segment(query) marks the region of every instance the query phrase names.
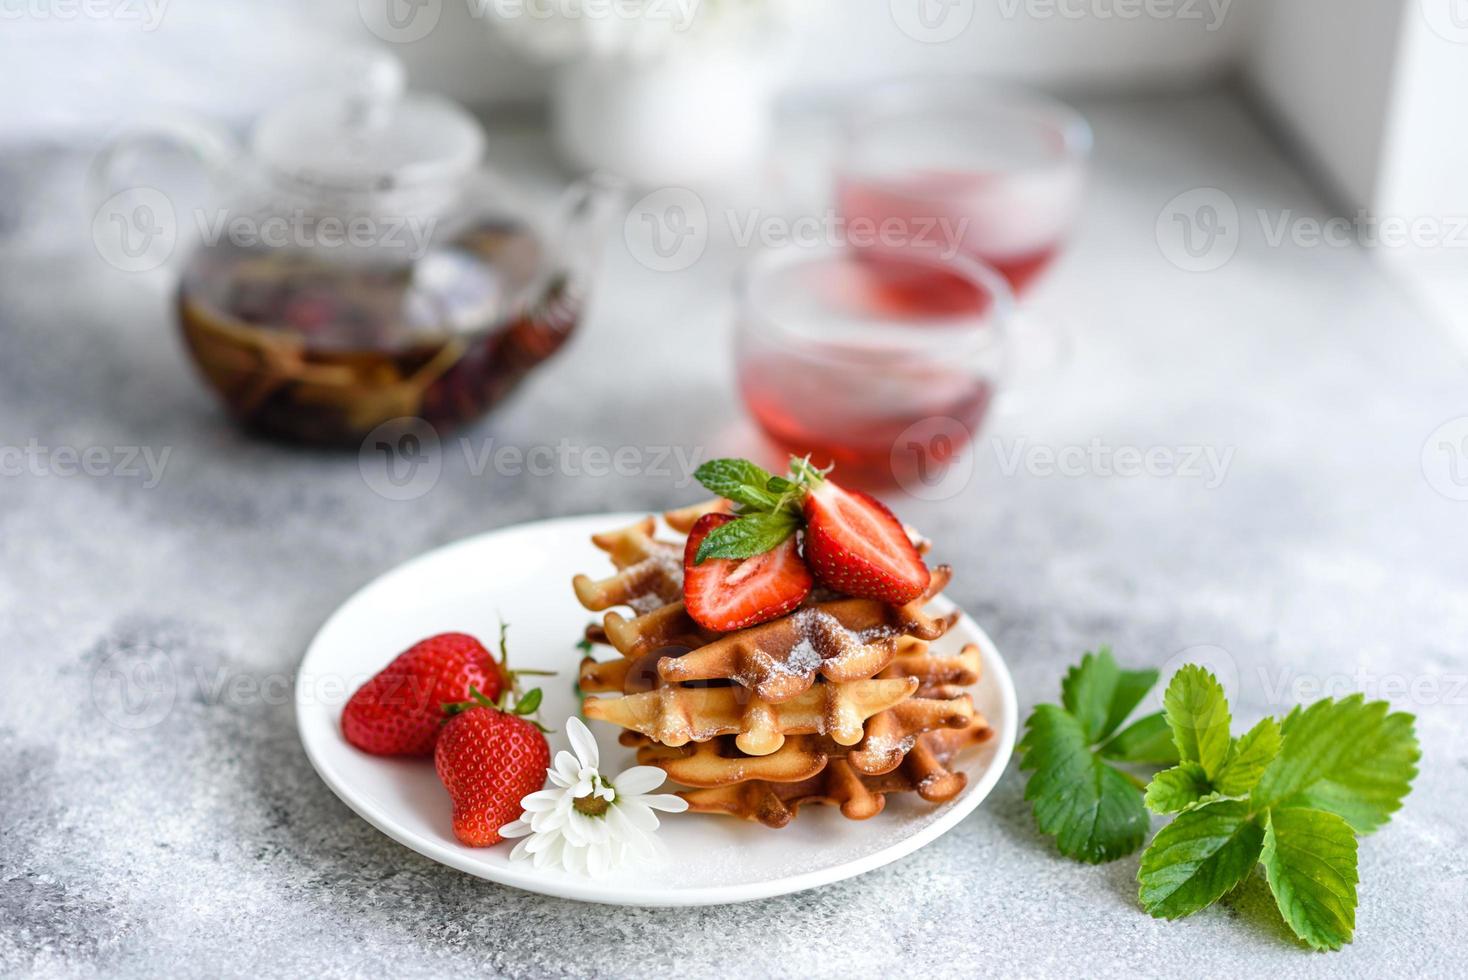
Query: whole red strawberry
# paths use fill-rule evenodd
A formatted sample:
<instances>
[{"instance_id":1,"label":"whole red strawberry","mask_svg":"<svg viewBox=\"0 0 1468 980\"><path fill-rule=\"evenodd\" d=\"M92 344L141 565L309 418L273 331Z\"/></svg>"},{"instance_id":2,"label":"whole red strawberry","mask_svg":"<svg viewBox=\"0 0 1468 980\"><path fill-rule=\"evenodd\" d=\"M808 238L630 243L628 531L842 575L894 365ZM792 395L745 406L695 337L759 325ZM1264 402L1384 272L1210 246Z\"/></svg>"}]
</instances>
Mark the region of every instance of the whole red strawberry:
<instances>
[{"instance_id":1,"label":"whole red strawberry","mask_svg":"<svg viewBox=\"0 0 1468 980\"><path fill-rule=\"evenodd\" d=\"M445 633L425 639L404 652L358 690L348 702L342 716L342 730L347 741L367 753L384 756L431 756L443 725L443 705L468 700L471 688L477 688L492 700L498 697L504 685L504 670L476 638L462 633Z\"/></svg>"},{"instance_id":2,"label":"whole red strawberry","mask_svg":"<svg viewBox=\"0 0 1468 980\"><path fill-rule=\"evenodd\" d=\"M453 800L453 831L460 842L471 847L489 846L501 842L500 829L522 815L521 799L543 787L550 762L550 748L535 723L494 705L476 691L472 702L449 707L456 712L444 726L435 751L436 772ZM531 711L539 701L539 691L531 691L514 711Z\"/></svg>"},{"instance_id":3,"label":"whole red strawberry","mask_svg":"<svg viewBox=\"0 0 1468 980\"><path fill-rule=\"evenodd\" d=\"M929 571L899 520L878 500L862 492L843 489L827 478L815 481L806 492L803 503L805 521L804 558L818 580L828 587L851 596L876 599L895 604L907 604L922 595L930 583Z\"/></svg>"}]
</instances>

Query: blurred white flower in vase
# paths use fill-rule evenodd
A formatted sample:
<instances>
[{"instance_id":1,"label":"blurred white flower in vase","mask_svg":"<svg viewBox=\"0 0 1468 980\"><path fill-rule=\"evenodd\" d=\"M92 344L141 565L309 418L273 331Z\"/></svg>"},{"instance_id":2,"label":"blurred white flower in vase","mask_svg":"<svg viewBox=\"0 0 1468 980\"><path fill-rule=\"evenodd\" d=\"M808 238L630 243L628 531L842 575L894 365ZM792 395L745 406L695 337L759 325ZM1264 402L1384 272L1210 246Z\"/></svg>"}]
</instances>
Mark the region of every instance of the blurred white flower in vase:
<instances>
[{"instance_id":1,"label":"blurred white flower in vase","mask_svg":"<svg viewBox=\"0 0 1468 980\"><path fill-rule=\"evenodd\" d=\"M821 0L491 0L492 22L503 37L534 58L558 65L552 93L552 129L558 150L574 168L609 171L644 186L718 184L745 176L762 161L769 145L775 93L801 25Z\"/></svg>"}]
</instances>

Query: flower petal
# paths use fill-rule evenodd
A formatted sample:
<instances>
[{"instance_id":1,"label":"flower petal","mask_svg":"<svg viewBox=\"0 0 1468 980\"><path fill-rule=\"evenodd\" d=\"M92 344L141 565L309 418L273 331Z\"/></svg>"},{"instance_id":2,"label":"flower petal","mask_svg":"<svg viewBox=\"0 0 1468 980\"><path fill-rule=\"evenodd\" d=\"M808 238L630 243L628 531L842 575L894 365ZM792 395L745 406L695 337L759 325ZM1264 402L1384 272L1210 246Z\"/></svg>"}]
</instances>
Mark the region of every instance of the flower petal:
<instances>
[{"instance_id":1,"label":"flower petal","mask_svg":"<svg viewBox=\"0 0 1468 980\"><path fill-rule=\"evenodd\" d=\"M527 836L532 833L531 825L521 817L501 827L499 831L502 838L514 838Z\"/></svg>"},{"instance_id":2,"label":"flower petal","mask_svg":"<svg viewBox=\"0 0 1468 980\"><path fill-rule=\"evenodd\" d=\"M657 788L666 780L666 773L662 769L651 766L636 766L623 772L613 780L616 792L624 796L638 796Z\"/></svg>"},{"instance_id":3,"label":"flower petal","mask_svg":"<svg viewBox=\"0 0 1468 980\"><path fill-rule=\"evenodd\" d=\"M564 750L556 754L554 766L549 772L550 779L559 786L566 788L574 785L580 777L581 767L575 756Z\"/></svg>"},{"instance_id":4,"label":"flower petal","mask_svg":"<svg viewBox=\"0 0 1468 980\"><path fill-rule=\"evenodd\" d=\"M658 826L658 819L647 806L643 805L640 798L620 798L613 806L621 811L631 825L641 831L652 833Z\"/></svg>"},{"instance_id":5,"label":"flower petal","mask_svg":"<svg viewBox=\"0 0 1468 980\"><path fill-rule=\"evenodd\" d=\"M542 790L526 796L521 802L522 809L532 813L547 811L553 809L563 796L563 792L559 790Z\"/></svg>"},{"instance_id":6,"label":"flower petal","mask_svg":"<svg viewBox=\"0 0 1468 980\"><path fill-rule=\"evenodd\" d=\"M599 750L596 740L588 728L580 719L573 716L567 720L565 727L572 746L577 756L586 768L596 769L599 765Z\"/></svg>"},{"instance_id":7,"label":"flower petal","mask_svg":"<svg viewBox=\"0 0 1468 980\"><path fill-rule=\"evenodd\" d=\"M671 813L678 813L686 811L690 804L684 799L674 794L655 794L638 797L638 802L655 809Z\"/></svg>"},{"instance_id":8,"label":"flower petal","mask_svg":"<svg viewBox=\"0 0 1468 980\"><path fill-rule=\"evenodd\" d=\"M611 864L607 846L603 844L590 846L586 851L587 856L588 872L592 877L600 877L606 874Z\"/></svg>"}]
</instances>

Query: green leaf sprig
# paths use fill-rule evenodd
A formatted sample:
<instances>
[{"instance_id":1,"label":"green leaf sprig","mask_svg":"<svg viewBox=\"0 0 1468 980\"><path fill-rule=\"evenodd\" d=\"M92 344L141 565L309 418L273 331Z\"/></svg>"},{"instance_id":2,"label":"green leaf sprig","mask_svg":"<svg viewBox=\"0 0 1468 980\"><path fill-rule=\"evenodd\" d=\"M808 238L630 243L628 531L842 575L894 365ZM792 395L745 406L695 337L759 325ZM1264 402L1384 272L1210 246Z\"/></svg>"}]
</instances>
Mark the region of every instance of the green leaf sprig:
<instances>
[{"instance_id":1,"label":"green leaf sprig","mask_svg":"<svg viewBox=\"0 0 1468 980\"><path fill-rule=\"evenodd\" d=\"M1151 916L1172 920L1199 912L1240 886L1259 864L1286 924L1306 945L1318 950L1336 950L1353 938L1358 885L1357 838L1385 825L1410 791L1420 755L1412 716L1358 695L1294 708L1282 722L1267 717L1239 737L1231 736L1231 714L1225 693L1213 674L1198 666L1185 666L1170 679L1161 715L1149 715L1118 734L1110 734L1157 680L1155 671L1121 671L1105 650L1089 655L1064 678L1061 707L1040 704L1027 723L1021 768L1033 771L1026 792L1041 831L1055 836L1062 854L1095 863L1123 856L1140 847L1147 827L1146 812L1177 815L1147 846L1138 871L1140 903ZM1165 739L1172 762L1140 790L1138 780L1104 760L1166 764Z\"/></svg>"},{"instance_id":2,"label":"green leaf sprig","mask_svg":"<svg viewBox=\"0 0 1468 980\"><path fill-rule=\"evenodd\" d=\"M749 460L728 458L706 461L695 472L695 478L706 488L718 496L734 503L737 519L717 527L704 538L695 556L695 565L712 558L744 559L772 550L789 538L803 524L802 507L806 490L824 478L828 471L812 466L808 459L792 459L788 477L775 476Z\"/></svg>"},{"instance_id":3,"label":"green leaf sprig","mask_svg":"<svg viewBox=\"0 0 1468 980\"><path fill-rule=\"evenodd\" d=\"M1156 767L1176 764L1180 760L1162 713L1151 714L1118 731L1121 725L1159 679L1155 670L1127 671L1120 668L1108 648L1086 654L1080 665L1069 671L1062 684L1062 705L1040 704L1028 720L1026 734L1020 745L1022 770L1032 771L1025 793L1042 832L1055 838L1062 855L1091 863L1102 863L1130 854L1141 847L1150 824L1141 791L1146 782L1119 764Z\"/></svg>"},{"instance_id":4,"label":"green leaf sprig","mask_svg":"<svg viewBox=\"0 0 1468 980\"><path fill-rule=\"evenodd\" d=\"M1154 812L1180 814L1155 837L1143 856L1138 876L1142 906L1155 917L1175 919L1196 913L1239 886L1259 863L1284 920L1297 937L1316 950L1336 950L1353 938L1357 900L1357 837L1385 825L1410 791L1420 755L1412 716L1357 695L1296 708L1280 723L1268 717L1236 739L1229 736L1229 707L1222 687L1208 671L1191 665L1177 672L1165 693L1165 712L1181 757L1178 766L1158 774L1146 790L1146 803Z\"/></svg>"}]
</instances>

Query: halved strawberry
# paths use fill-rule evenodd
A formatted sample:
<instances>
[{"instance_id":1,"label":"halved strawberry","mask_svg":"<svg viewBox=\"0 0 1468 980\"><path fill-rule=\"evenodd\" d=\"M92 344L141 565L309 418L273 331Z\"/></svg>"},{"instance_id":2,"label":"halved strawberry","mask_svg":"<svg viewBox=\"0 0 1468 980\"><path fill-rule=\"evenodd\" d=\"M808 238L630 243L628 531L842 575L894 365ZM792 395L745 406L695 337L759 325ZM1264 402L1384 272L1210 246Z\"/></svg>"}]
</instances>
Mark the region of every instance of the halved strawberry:
<instances>
[{"instance_id":1,"label":"halved strawberry","mask_svg":"<svg viewBox=\"0 0 1468 980\"><path fill-rule=\"evenodd\" d=\"M804 549L805 560L822 584L850 596L876 599L902 605L921 596L931 580L929 571L898 519L879 501L865 493L843 489L828 478L814 482L807 491L802 508L806 522Z\"/></svg>"},{"instance_id":2,"label":"halved strawberry","mask_svg":"<svg viewBox=\"0 0 1468 980\"><path fill-rule=\"evenodd\" d=\"M684 557L684 601L687 612L701 627L721 632L728 632L773 619L794 609L806 598L814 584L811 572L799 556L794 533L772 550L744 559L708 558L700 564L695 564L695 557L703 540L713 529L738 518L728 514L710 513L699 518L688 535Z\"/></svg>"}]
</instances>

